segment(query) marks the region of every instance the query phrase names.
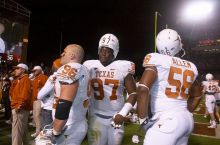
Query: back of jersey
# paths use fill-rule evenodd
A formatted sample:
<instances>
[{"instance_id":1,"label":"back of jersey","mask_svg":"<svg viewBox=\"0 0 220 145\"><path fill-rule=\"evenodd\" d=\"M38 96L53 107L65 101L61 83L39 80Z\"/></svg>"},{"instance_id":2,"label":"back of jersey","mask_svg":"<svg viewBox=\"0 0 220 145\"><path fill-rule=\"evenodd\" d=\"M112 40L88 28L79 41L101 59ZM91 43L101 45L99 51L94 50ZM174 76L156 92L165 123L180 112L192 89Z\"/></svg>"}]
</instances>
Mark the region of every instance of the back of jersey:
<instances>
[{"instance_id":1,"label":"back of jersey","mask_svg":"<svg viewBox=\"0 0 220 145\"><path fill-rule=\"evenodd\" d=\"M151 66L155 66L157 69L157 78L152 87L150 91L151 99L151 109L152 113L171 110L180 109L186 109L187 107L187 100L189 96L189 90L191 86L195 80L198 74L198 72L196 66L192 63L188 61L175 57L173 57L166 55L156 53L152 53L147 55L146 54L143 64L144 67Z\"/></svg>"}]
</instances>

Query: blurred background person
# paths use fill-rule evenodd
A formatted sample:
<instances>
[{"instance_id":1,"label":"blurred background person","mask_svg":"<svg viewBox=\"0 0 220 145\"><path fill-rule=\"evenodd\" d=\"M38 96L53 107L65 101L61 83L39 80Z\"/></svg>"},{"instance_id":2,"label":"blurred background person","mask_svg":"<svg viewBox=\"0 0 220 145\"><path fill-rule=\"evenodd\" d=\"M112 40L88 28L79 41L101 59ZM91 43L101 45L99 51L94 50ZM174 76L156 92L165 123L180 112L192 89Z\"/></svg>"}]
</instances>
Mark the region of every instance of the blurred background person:
<instances>
[{"instance_id":1,"label":"blurred background person","mask_svg":"<svg viewBox=\"0 0 220 145\"><path fill-rule=\"evenodd\" d=\"M9 91L11 83L9 79L8 75L5 75L5 77L3 77L2 90L2 100L5 110L4 114L6 115L4 116L6 120L7 125L8 124L11 124L11 119L10 121L11 117L11 106L9 94Z\"/></svg>"},{"instance_id":2,"label":"blurred background person","mask_svg":"<svg viewBox=\"0 0 220 145\"><path fill-rule=\"evenodd\" d=\"M35 124L36 128L36 132L31 135L32 137L36 137L40 132L42 128L41 121L41 101L37 99L38 92L40 91L40 90L44 85L48 78L45 74L44 76L41 66L35 66L32 71L33 73L33 79L31 80L32 84L32 91L33 107L33 117Z\"/></svg>"},{"instance_id":3,"label":"blurred background person","mask_svg":"<svg viewBox=\"0 0 220 145\"><path fill-rule=\"evenodd\" d=\"M213 81L214 77L211 73L207 73L205 79L206 77L206 81L203 81L202 83L203 87L203 91L205 94L205 102L206 108L210 116L210 126L209 124L208 128L216 128L215 113L215 106L216 100L214 94L215 96L215 92L216 94L218 90L218 82L214 80Z\"/></svg>"},{"instance_id":4,"label":"blurred background person","mask_svg":"<svg viewBox=\"0 0 220 145\"><path fill-rule=\"evenodd\" d=\"M4 32L5 28L3 24L1 22L0 24L0 53L4 53L5 51L5 43L3 39L1 38L1 34Z\"/></svg>"},{"instance_id":5,"label":"blurred background person","mask_svg":"<svg viewBox=\"0 0 220 145\"><path fill-rule=\"evenodd\" d=\"M27 74L28 70L28 66L25 64L21 63L14 67L15 68L14 73L14 78L12 82L12 84L10 88L9 94L11 97L12 118L12 145L26 145L28 144L26 138L27 131L28 127L28 121L29 113L32 108L31 86L31 82Z\"/></svg>"}]
</instances>

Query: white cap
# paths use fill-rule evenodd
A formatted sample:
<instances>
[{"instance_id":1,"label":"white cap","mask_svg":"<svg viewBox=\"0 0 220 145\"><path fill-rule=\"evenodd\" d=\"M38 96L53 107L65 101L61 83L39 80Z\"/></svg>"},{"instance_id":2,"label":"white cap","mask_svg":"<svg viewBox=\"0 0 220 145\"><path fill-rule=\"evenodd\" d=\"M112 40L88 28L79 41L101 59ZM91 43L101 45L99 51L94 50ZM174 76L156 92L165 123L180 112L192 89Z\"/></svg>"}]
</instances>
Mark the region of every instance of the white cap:
<instances>
[{"instance_id":1,"label":"white cap","mask_svg":"<svg viewBox=\"0 0 220 145\"><path fill-rule=\"evenodd\" d=\"M36 66L31 70L33 71L37 70L41 70L42 72L42 70L41 66Z\"/></svg>"},{"instance_id":2,"label":"white cap","mask_svg":"<svg viewBox=\"0 0 220 145\"><path fill-rule=\"evenodd\" d=\"M22 68L26 70L27 72L28 70L28 66L25 64L21 63L16 66L13 67L16 68Z\"/></svg>"}]
</instances>

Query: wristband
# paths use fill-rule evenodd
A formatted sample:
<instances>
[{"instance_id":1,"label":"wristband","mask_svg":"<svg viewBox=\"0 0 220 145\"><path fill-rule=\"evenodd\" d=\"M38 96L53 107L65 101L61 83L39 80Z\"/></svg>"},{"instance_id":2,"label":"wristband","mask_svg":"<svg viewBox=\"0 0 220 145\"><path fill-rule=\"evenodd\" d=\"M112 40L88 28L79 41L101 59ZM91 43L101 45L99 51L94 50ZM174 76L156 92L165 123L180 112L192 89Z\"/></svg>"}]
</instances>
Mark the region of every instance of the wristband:
<instances>
[{"instance_id":1,"label":"wristband","mask_svg":"<svg viewBox=\"0 0 220 145\"><path fill-rule=\"evenodd\" d=\"M118 114L122 115L124 118L132 108L133 106L132 107L131 103L127 103L129 102L125 103L123 107L119 113Z\"/></svg>"},{"instance_id":2,"label":"wristband","mask_svg":"<svg viewBox=\"0 0 220 145\"><path fill-rule=\"evenodd\" d=\"M141 119L143 118L139 118L140 125L141 124L149 117L144 117L146 118Z\"/></svg>"},{"instance_id":3,"label":"wristband","mask_svg":"<svg viewBox=\"0 0 220 145\"><path fill-rule=\"evenodd\" d=\"M53 129L53 134L54 136L58 136L62 133L60 132L59 132Z\"/></svg>"},{"instance_id":4,"label":"wristband","mask_svg":"<svg viewBox=\"0 0 220 145\"><path fill-rule=\"evenodd\" d=\"M138 84L138 88L140 86L145 88L149 91L150 90L149 87L144 84Z\"/></svg>"}]
</instances>

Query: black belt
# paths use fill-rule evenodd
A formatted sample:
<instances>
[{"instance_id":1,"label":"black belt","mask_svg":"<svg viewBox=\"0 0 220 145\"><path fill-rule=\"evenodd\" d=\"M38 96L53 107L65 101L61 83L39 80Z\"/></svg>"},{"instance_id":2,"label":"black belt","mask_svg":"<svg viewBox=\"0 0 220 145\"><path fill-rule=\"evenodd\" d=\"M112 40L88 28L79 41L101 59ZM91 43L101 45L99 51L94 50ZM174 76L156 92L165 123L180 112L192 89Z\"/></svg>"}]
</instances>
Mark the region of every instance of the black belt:
<instances>
[{"instance_id":1,"label":"black belt","mask_svg":"<svg viewBox=\"0 0 220 145\"><path fill-rule=\"evenodd\" d=\"M214 92L205 92L205 94L210 95L214 95L216 93Z\"/></svg>"},{"instance_id":2,"label":"black belt","mask_svg":"<svg viewBox=\"0 0 220 145\"><path fill-rule=\"evenodd\" d=\"M108 116L96 113L95 114L95 115L101 118L108 119L112 118L114 116Z\"/></svg>"},{"instance_id":3,"label":"black belt","mask_svg":"<svg viewBox=\"0 0 220 145\"><path fill-rule=\"evenodd\" d=\"M43 111L48 112L52 112L52 110L46 109L42 109Z\"/></svg>"}]
</instances>

